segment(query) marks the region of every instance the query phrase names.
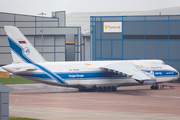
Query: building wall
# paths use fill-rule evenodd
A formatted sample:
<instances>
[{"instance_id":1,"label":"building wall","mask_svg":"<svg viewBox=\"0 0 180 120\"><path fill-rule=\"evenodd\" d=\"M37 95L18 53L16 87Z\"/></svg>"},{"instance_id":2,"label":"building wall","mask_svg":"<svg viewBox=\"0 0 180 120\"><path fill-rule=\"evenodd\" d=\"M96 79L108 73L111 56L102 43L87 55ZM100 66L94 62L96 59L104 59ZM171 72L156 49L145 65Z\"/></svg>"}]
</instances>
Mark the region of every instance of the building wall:
<instances>
[{"instance_id":1,"label":"building wall","mask_svg":"<svg viewBox=\"0 0 180 120\"><path fill-rule=\"evenodd\" d=\"M20 30L41 54L42 54L42 20L43 22L43 57L48 61L60 61L77 60L77 61L81 60L76 53L74 49L73 52L71 47L66 47L66 41L71 41L75 42L81 40L81 28L79 27L66 27L66 16L64 11L59 11L61 12L55 12L54 11L52 19L51 17L46 17L32 16L17 14L1 13L0 11L0 66L12 63L12 57L11 57L9 45L4 28L5 25L9 25L18 27ZM77 38L75 37L72 38L67 36L77 36ZM80 49L80 44L76 48ZM66 51L70 52L66 55ZM75 45L71 46L75 48ZM80 53L81 55L81 51L77 51ZM73 59L68 59L68 58L72 58Z\"/></svg>"},{"instance_id":2,"label":"building wall","mask_svg":"<svg viewBox=\"0 0 180 120\"><path fill-rule=\"evenodd\" d=\"M101 16L91 17L91 48L92 46L91 55L91 60L120 60L141 59L160 59L164 61L174 67L180 72L180 48L179 50L180 42L180 15L168 15L160 16L156 16L110 16L112 17L106 16ZM104 33L104 22L122 22L122 32L114 32Z\"/></svg>"},{"instance_id":3,"label":"building wall","mask_svg":"<svg viewBox=\"0 0 180 120\"><path fill-rule=\"evenodd\" d=\"M83 57L85 61L90 61L90 36L84 36L83 39L84 45L82 46L83 48Z\"/></svg>"},{"instance_id":4,"label":"building wall","mask_svg":"<svg viewBox=\"0 0 180 120\"><path fill-rule=\"evenodd\" d=\"M8 120L9 118L9 92L1 92L0 90L0 120Z\"/></svg>"},{"instance_id":5,"label":"building wall","mask_svg":"<svg viewBox=\"0 0 180 120\"><path fill-rule=\"evenodd\" d=\"M9 120L9 92L13 91L13 89L6 86L0 83L0 120Z\"/></svg>"}]
</instances>

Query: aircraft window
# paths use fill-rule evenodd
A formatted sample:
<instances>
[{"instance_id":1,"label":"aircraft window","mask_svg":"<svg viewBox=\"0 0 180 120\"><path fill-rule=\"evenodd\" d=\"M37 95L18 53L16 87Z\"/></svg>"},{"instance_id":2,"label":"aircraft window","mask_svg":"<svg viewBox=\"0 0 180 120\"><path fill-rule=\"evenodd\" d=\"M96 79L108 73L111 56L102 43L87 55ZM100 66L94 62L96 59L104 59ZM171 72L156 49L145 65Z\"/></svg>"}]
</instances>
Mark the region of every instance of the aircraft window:
<instances>
[{"instance_id":1,"label":"aircraft window","mask_svg":"<svg viewBox=\"0 0 180 120\"><path fill-rule=\"evenodd\" d=\"M162 63L163 65L167 65L163 62Z\"/></svg>"}]
</instances>

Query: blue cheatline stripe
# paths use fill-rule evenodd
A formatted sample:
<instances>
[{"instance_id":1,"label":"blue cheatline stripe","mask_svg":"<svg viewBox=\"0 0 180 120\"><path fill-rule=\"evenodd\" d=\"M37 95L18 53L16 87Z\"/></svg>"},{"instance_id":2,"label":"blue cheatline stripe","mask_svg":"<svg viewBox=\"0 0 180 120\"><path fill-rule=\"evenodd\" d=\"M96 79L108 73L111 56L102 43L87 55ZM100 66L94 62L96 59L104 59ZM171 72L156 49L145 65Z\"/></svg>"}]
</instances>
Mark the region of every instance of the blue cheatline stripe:
<instances>
[{"instance_id":1,"label":"blue cheatline stripe","mask_svg":"<svg viewBox=\"0 0 180 120\"><path fill-rule=\"evenodd\" d=\"M27 62L20 56L18 55L20 54L18 54L11 48L12 51L25 62Z\"/></svg>"},{"instance_id":2,"label":"blue cheatline stripe","mask_svg":"<svg viewBox=\"0 0 180 120\"><path fill-rule=\"evenodd\" d=\"M14 53L15 52L17 56L17 53L19 57L20 55L22 59L23 60L28 63L33 63L33 61L26 57L23 53L23 48L20 46L14 41L13 42L13 38L12 40L9 36L8 38L10 46Z\"/></svg>"},{"instance_id":3,"label":"blue cheatline stripe","mask_svg":"<svg viewBox=\"0 0 180 120\"><path fill-rule=\"evenodd\" d=\"M59 80L57 81L63 84L67 84L61 77L54 73L53 73L44 67L40 65L36 64L32 64L36 66L51 76L51 78L55 79L53 80Z\"/></svg>"},{"instance_id":4,"label":"blue cheatline stripe","mask_svg":"<svg viewBox=\"0 0 180 120\"><path fill-rule=\"evenodd\" d=\"M97 79L110 79L110 77L114 79L118 79L121 78L121 79L123 78L124 79L128 77L121 75L117 74L116 76L116 73L108 72L103 72L97 71L91 72L85 71L83 72L70 72L56 73L57 75L62 77L63 79L70 80L82 80ZM18 75L25 76L26 76L34 78L44 78L42 79L46 80L50 77L48 75L42 72L37 72L39 73L31 73L33 74L27 73L22 73Z\"/></svg>"},{"instance_id":5,"label":"blue cheatline stripe","mask_svg":"<svg viewBox=\"0 0 180 120\"><path fill-rule=\"evenodd\" d=\"M25 55L23 53L23 48L18 44L11 38L8 36L9 43L12 51L24 61L24 62L29 63L36 66L46 73L51 79L55 80L59 83L63 84L67 84L62 78L49 70L42 66L34 63L32 60Z\"/></svg>"},{"instance_id":6,"label":"blue cheatline stripe","mask_svg":"<svg viewBox=\"0 0 180 120\"><path fill-rule=\"evenodd\" d=\"M153 71L155 77L160 76L177 76L178 74L179 73L175 71L165 70L146 70L145 72L151 73L149 72Z\"/></svg>"},{"instance_id":7,"label":"blue cheatline stripe","mask_svg":"<svg viewBox=\"0 0 180 120\"><path fill-rule=\"evenodd\" d=\"M62 79L69 81L74 80L84 80L95 79L93 80L98 79L127 79L128 77L122 75L116 74L118 73L106 72L94 71L92 72L88 71L85 71L81 72L60 72L55 74L62 77ZM48 80L46 79L50 78L47 74L40 72L32 74L26 73L28 74L21 74L22 76L26 76L34 78L43 78L44 80ZM156 76L156 78L165 77L177 77L177 75L164 75L160 76ZM155 81L155 79L150 79L152 80L146 80L149 81Z\"/></svg>"}]
</instances>

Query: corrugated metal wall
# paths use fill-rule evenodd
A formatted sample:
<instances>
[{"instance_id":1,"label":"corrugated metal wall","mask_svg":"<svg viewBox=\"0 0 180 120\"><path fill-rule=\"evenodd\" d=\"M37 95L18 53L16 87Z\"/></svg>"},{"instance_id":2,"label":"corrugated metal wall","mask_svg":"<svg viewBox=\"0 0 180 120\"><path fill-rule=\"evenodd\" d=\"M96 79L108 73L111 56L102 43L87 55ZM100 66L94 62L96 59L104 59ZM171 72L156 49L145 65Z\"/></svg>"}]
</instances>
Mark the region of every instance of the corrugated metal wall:
<instances>
[{"instance_id":1,"label":"corrugated metal wall","mask_svg":"<svg viewBox=\"0 0 180 120\"><path fill-rule=\"evenodd\" d=\"M179 50L180 44L180 15L167 15L161 16L155 15L157 16L94 16L96 17L91 16L91 60L112 60L145 59L161 59L167 63L174 67L180 72L180 48ZM103 28L104 22L122 22L122 32L116 33L104 33Z\"/></svg>"},{"instance_id":2,"label":"corrugated metal wall","mask_svg":"<svg viewBox=\"0 0 180 120\"><path fill-rule=\"evenodd\" d=\"M80 44L76 45L74 43L72 47L66 46L66 41L71 41L75 43L80 40L79 44L81 41L81 28L79 27L66 27L66 22L65 13L64 11L60 12L55 12L53 18L49 17L43 17L43 57L48 61L67 61L72 60L72 61L76 60L78 61L82 59L79 57L81 53ZM21 31L40 53L42 53L42 17L36 16L32 16L16 14L2 13L0 11L0 66L12 63L12 59L10 51L10 49L8 41L4 28L5 25L9 25L18 27ZM77 50L79 51L75 51L75 48L79 49ZM67 51L68 51L68 55L65 55ZM73 36L73 38L69 37L67 36Z\"/></svg>"}]
</instances>

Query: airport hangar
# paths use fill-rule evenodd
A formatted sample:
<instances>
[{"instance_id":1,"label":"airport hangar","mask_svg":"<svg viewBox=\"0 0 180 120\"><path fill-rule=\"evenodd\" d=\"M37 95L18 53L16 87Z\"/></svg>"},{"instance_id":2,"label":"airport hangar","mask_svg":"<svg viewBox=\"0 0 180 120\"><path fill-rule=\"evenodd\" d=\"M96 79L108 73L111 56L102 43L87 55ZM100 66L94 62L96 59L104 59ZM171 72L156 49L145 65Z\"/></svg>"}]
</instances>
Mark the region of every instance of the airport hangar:
<instances>
[{"instance_id":1,"label":"airport hangar","mask_svg":"<svg viewBox=\"0 0 180 120\"><path fill-rule=\"evenodd\" d=\"M44 17L27 15L6 13L0 13L0 66L11 63L12 61L9 45L4 30L3 26L8 25L17 26L22 32L30 41L41 54L42 52L42 22L43 24L43 55L46 60L51 61L72 61L105 60L120 60L143 59L160 59L169 64L175 68L180 71L180 51L179 47L180 45L180 21L179 8L172 8L174 9L169 9L153 11L127 12L100 12L78 13L72 13L66 16L65 11L52 12L52 17ZM120 25L120 30L110 31L105 30L105 25L114 26ZM163 11L167 15L157 15L160 13L157 11ZM173 13L174 15L170 15Z\"/></svg>"}]
</instances>

